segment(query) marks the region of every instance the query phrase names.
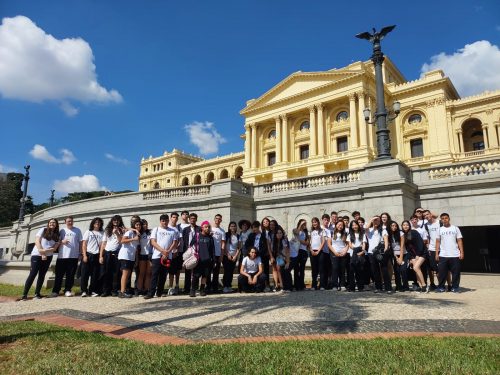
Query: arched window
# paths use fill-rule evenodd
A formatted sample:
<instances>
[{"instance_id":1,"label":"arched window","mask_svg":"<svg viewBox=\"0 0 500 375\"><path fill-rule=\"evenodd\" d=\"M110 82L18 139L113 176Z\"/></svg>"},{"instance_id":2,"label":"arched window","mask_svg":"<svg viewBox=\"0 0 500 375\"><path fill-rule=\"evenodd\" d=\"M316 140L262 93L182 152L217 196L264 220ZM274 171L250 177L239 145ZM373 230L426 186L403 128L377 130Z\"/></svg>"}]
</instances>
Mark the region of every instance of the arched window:
<instances>
[{"instance_id":1,"label":"arched window","mask_svg":"<svg viewBox=\"0 0 500 375\"><path fill-rule=\"evenodd\" d=\"M485 149L484 134L482 128L482 124L480 120L475 118L471 118L464 122L462 126L464 148L463 152L478 151Z\"/></svg>"},{"instance_id":2,"label":"arched window","mask_svg":"<svg viewBox=\"0 0 500 375\"><path fill-rule=\"evenodd\" d=\"M229 178L229 174L227 170L225 169L223 169L220 173L220 179L224 179Z\"/></svg>"},{"instance_id":3,"label":"arched window","mask_svg":"<svg viewBox=\"0 0 500 375\"><path fill-rule=\"evenodd\" d=\"M276 137L276 130L274 129L270 131L268 135L268 139L275 139Z\"/></svg>"},{"instance_id":4,"label":"arched window","mask_svg":"<svg viewBox=\"0 0 500 375\"><path fill-rule=\"evenodd\" d=\"M214 174L213 172L209 172L207 175L207 183L210 183L215 179Z\"/></svg>"},{"instance_id":5,"label":"arched window","mask_svg":"<svg viewBox=\"0 0 500 375\"><path fill-rule=\"evenodd\" d=\"M193 183L195 185L200 185L201 183L201 177L200 175L196 175L194 178Z\"/></svg>"},{"instance_id":6,"label":"arched window","mask_svg":"<svg viewBox=\"0 0 500 375\"><path fill-rule=\"evenodd\" d=\"M243 174L243 168L240 166L238 166L235 170L235 178L241 180L241 178Z\"/></svg>"},{"instance_id":7,"label":"arched window","mask_svg":"<svg viewBox=\"0 0 500 375\"><path fill-rule=\"evenodd\" d=\"M346 121L349 117L349 115L347 111L342 111L338 113L336 117L336 121L338 122L342 121Z\"/></svg>"},{"instance_id":8,"label":"arched window","mask_svg":"<svg viewBox=\"0 0 500 375\"><path fill-rule=\"evenodd\" d=\"M155 182L154 185L154 189L160 189L160 183L159 182Z\"/></svg>"},{"instance_id":9,"label":"arched window","mask_svg":"<svg viewBox=\"0 0 500 375\"><path fill-rule=\"evenodd\" d=\"M306 121L302 122L299 128L300 131L302 131L310 128L310 124L309 121Z\"/></svg>"},{"instance_id":10,"label":"arched window","mask_svg":"<svg viewBox=\"0 0 500 375\"><path fill-rule=\"evenodd\" d=\"M408 119L408 123L410 124L417 123L421 123L422 121L422 116L420 114L416 113L411 115L410 115Z\"/></svg>"},{"instance_id":11,"label":"arched window","mask_svg":"<svg viewBox=\"0 0 500 375\"><path fill-rule=\"evenodd\" d=\"M182 180L182 181L181 185L184 186L188 186L189 184L189 179L186 177L185 176Z\"/></svg>"}]
</instances>

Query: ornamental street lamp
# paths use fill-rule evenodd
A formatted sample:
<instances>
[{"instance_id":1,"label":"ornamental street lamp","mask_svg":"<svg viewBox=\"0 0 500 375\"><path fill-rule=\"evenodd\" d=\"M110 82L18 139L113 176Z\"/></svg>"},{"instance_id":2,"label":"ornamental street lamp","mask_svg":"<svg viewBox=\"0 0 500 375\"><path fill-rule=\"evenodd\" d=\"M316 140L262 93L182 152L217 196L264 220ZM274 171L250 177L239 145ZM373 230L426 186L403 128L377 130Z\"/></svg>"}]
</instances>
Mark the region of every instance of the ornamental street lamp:
<instances>
[{"instance_id":1,"label":"ornamental street lamp","mask_svg":"<svg viewBox=\"0 0 500 375\"><path fill-rule=\"evenodd\" d=\"M377 109L374 115L374 119L370 122L370 109L366 107L363 111L366 122L370 124L376 124L377 128L376 132L377 136L377 148L378 154L377 159L391 159L391 154L390 139L389 134L388 123L396 118L400 112L400 102L394 102L393 107L393 111L394 115L390 115L389 111L385 108L384 89L384 85L382 71L382 64L384 60L384 56L381 50L380 41L391 31L396 27L396 25L384 27L378 33L373 27L373 34L366 32L361 33L356 35L357 38L369 40L373 45L373 54L371 58L375 68L376 92Z\"/></svg>"},{"instance_id":2,"label":"ornamental street lamp","mask_svg":"<svg viewBox=\"0 0 500 375\"><path fill-rule=\"evenodd\" d=\"M24 176L24 180L23 195L20 201L21 203L19 214L19 222L23 222L25 214L25 206L27 199L27 193L29 177L29 173L30 165L28 165L24 167L24 168L26 172Z\"/></svg>"}]
</instances>

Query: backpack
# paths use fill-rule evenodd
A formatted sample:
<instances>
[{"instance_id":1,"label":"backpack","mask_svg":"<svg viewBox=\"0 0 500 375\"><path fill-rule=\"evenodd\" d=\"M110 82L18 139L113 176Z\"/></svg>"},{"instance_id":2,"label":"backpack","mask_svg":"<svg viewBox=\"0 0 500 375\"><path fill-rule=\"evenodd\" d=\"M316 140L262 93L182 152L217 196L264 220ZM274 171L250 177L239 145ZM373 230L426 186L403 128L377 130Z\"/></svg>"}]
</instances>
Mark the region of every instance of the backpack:
<instances>
[{"instance_id":1,"label":"backpack","mask_svg":"<svg viewBox=\"0 0 500 375\"><path fill-rule=\"evenodd\" d=\"M188 247L188 249L184 252L183 257L183 267L188 270L194 269L197 265L199 261L198 247L199 237L199 233L196 233L196 238L192 245Z\"/></svg>"}]
</instances>

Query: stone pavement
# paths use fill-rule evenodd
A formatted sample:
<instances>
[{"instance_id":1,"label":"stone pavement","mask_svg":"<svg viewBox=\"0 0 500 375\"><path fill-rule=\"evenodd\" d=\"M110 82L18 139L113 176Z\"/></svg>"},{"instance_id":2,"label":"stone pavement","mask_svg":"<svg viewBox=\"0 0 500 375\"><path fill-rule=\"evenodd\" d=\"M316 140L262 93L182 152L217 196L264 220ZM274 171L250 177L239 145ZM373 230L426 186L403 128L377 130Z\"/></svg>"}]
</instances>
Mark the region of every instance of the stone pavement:
<instances>
[{"instance_id":1,"label":"stone pavement","mask_svg":"<svg viewBox=\"0 0 500 375\"><path fill-rule=\"evenodd\" d=\"M133 339L153 343L183 344L201 342L256 341L279 341L291 339L328 338L361 338L429 335L475 335L500 337L500 275L462 275L462 293L422 294L415 293L377 294L370 292L353 293L332 291L311 291L283 293L212 295L205 297L172 296L144 301L141 297L133 299L64 297L49 299L22 301L9 301L0 303L0 320L34 319L88 331L101 332L110 336Z\"/></svg>"}]
</instances>

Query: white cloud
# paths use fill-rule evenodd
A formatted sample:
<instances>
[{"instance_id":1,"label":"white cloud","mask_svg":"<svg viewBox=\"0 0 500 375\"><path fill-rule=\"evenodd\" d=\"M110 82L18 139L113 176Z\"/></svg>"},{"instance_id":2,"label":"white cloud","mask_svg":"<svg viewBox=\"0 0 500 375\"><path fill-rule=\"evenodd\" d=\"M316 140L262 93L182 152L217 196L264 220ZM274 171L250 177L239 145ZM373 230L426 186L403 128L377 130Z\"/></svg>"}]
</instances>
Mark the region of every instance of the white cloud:
<instances>
[{"instance_id":1,"label":"white cloud","mask_svg":"<svg viewBox=\"0 0 500 375\"><path fill-rule=\"evenodd\" d=\"M4 173L17 172L17 169L13 167L8 166L0 164L0 173Z\"/></svg>"},{"instance_id":2,"label":"white cloud","mask_svg":"<svg viewBox=\"0 0 500 375\"><path fill-rule=\"evenodd\" d=\"M109 160L126 165L130 164L131 162L128 160L127 159L118 157L113 155L109 153L105 153L105 157Z\"/></svg>"},{"instance_id":3,"label":"white cloud","mask_svg":"<svg viewBox=\"0 0 500 375\"><path fill-rule=\"evenodd\" d=\"M28 18L24 16L18 16L11 18L4 18L0 27L0 94L5 98L39 102L50 100L59 102L62 110L69 116L73 116L78 113L78 109L68 101L106 103L113 102L118 103L122 101L121 95L115 90L108 90L100 85L97 81L96 67L92 50L88 43L80 38L73 38L57 39L40 28Z\"/></svg>"},{"instance_id":4,"label":"white cloud","mask_svg":"<svg viewBox=\"0 0 500 375\"><path fill-rule=\"evenodd\" d=\"M64 180L55 180L53 186L53 187L57 192L64 193L82 192L95 191L107 190L106 187L100 185L100 183L97 177L93 175L85 175L81 176L72 176Z\"/></svg>"},{"instance_id":5,"label":"white cloud","mask_svg":"<svg viewBox=\"0 0 500 375\"><path fill-rule=\"evenodd\" d=\"M492 45L489 41L484 40L465 45L465 47L450 55L443 52L437 55L432 56L429 63L425 63L421 69L422 74L428 71L438 69L442 69L456 87L458 92L463 96L473 95L488 90L495 90L500 88L500 51L497 45Z\"/></svg>"},{"instance_id":6,"label":"white cloud","mask_svg":"<svg viewBox=\"0 0 500 375\"><path fill-rule=\"evenodd\" d=\"M29 153L33 158L44 161L50 163L61 164L66 164L68 165L76 161L76 159L71 151L67 149L60 149L61 158L57 158L50 153L44 145L35 144L33 148Z\"/></svg>"},{"instance_id":7,"label":"white cloud","mask_svg":"<svg viewBox=\"0 0 500 375\"><path fill-rule=\"evenodd\" d=\"M203 155L217 153L219 150L219 145L227 141L219 134L215 128L214 124L210 122L198 122L196 121L190 124L184 126L189 136L191 143L198 147L199 153Z\"/></svg>"}]
</instances>

